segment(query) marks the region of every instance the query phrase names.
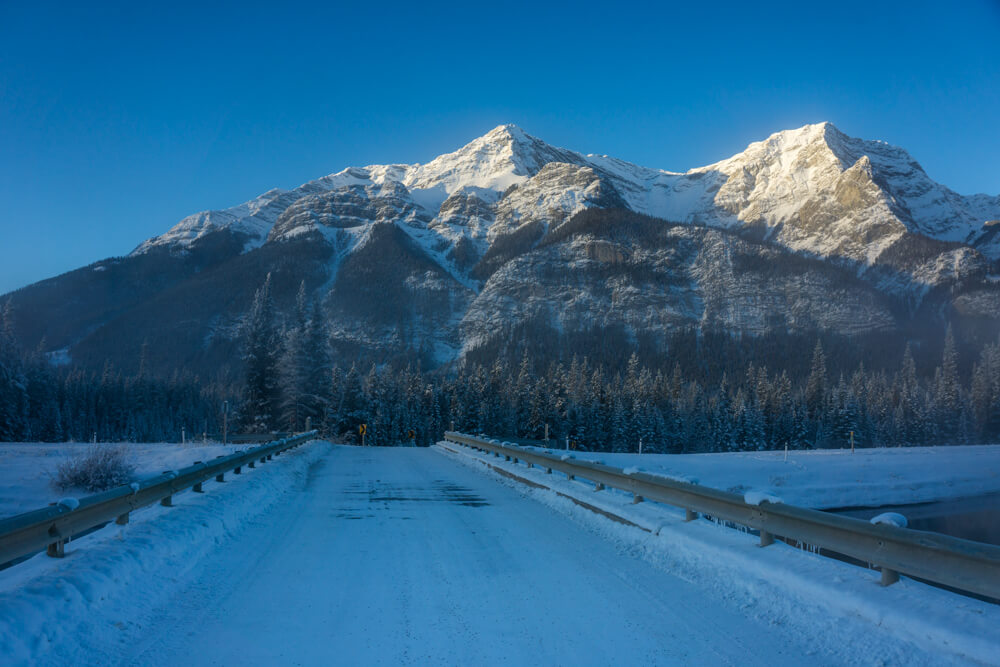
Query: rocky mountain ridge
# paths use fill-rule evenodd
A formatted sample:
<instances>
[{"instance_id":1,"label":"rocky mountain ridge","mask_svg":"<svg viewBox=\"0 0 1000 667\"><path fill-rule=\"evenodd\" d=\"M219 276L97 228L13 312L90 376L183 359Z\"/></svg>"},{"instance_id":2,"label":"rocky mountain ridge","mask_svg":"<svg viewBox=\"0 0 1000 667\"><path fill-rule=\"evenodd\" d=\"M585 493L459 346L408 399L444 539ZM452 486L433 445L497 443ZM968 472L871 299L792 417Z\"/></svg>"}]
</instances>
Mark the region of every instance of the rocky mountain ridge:
<instances>
[{"instance_id":1,"label":"rocky mountain ridge","mask_svg":"<svg viewBox=\"0 0 1000 667\"><path fill-rule=\"evenodd\" d=\"M932 181L904 149L849 137L827 122L775 134L728 159L682 173L645 168L607 156L587 155L551 146L512 125L500 126L463 147L424 164L355 166L288 190L272 190L235 208L194 214L124 258L107 260L15 292L12 297L22 314L21 338L78 360L127 359L143 341L163 339L162 363L223 364L234 355L238 327L253 287L272 271L279 299L303 281L324 305L335 350L347 358L417 348L431 364L452 361L529 321L559 331L623 330L626 339L661 337L679 329L710 330L758 336L773 331L830 331L845 335L906 329L917 323L958 316L989 323L1000 321L1000 196L962 196Z\"/></svg>"},{"instance_id":2,"label":"rocky mountain ridge","mask_svg":"<svg viewBox=\"0 0 1000 667\"><path fill-rule=\"evenodd\" d=\"M777 133L727 160L681 173L645 168L606 156L586 155L550 146L513 125L500 126L452 153L441 156L424 165L376 165L349 168L305 184L291 191L272 190L249 202L228 210L204 212L188 217L164 235L145 242L135 251L139 254L157 246L184 247L209 231L225 229L249 235L257 244L302 233L310 221L288 216L277 225L282 212L296 202L298 212L326 204L326 217L311 222L336 228L391 219L420 226L429 221L443 222L441 207L452 196L474 198L487 211L512 186L521 186L541 175L540 183L530 183L539 198L506 207L508 214L492 232L491 238L515 229L526 208L535 215L556 209L569 213L577 209L575 200L591 182L579 173L581 169L632 211L672 221L728 227L762 224L777 232L776 239L788 247L826 257L840 255L872 263L891 241L908 231L942 241L972 244L988 231L987 223L1000 217L1000 198L986 195L962 196L932 181L906 150L881 142L850 138L827 122ZM835 228L823 227L825 242L810 234L809 223L822 214L829 217ZM367 210L350 211L352 192L373 205ZM543 168L552 163L566 165L557 176ZM862 239L878 239L857 249ZM555 199L545 202L545 192Z\"/></svg>"}]
</instances>

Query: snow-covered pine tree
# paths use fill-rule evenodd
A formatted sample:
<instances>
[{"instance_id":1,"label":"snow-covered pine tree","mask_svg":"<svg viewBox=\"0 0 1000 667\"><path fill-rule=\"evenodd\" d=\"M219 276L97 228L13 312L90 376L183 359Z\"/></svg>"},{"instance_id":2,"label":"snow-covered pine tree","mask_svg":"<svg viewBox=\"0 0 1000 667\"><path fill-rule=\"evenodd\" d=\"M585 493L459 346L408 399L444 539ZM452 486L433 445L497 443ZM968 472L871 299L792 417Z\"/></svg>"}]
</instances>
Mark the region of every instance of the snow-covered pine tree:
<instances>
[{"instance_id":1,"label":"snow-covered pine tree","mask_svg":"<svg viewBox=\"0 0 1000 667\"><path fill-rule=\"evenodd\" d=\"M303 392L305 417L310 418L313 425L318 425L324 421L330 400L330 385L327 380L330 360L327 329L320 303L314 299L309 310L309 317L304 338L304 352L303 357L305 365Z\"/></svg>"},{"instance_id":2,"label":"snow-covered pine tree","mask_svg":"<svg viewBox=\"0 0 1000 667\"><path fill-rule=\"evenodd\" d=\"M269 432L275 430L278 423L280 400L279 360L281 355L280 340L271 293L271 273L257 291L243 326L245 345L244 350L245 382L241 416L243 427L252 432Z\"/></svg>"},{"instance_id":3,"label":"snow-covered pine tree","mask_svg":"<svg viewBox=\"0 0 1000 667\"><path fill-rule=\"evenodd\" d=\"M813 355L810 373L807 379L805 390L805 401L810 418L815 419L822 413L826 401L827 389L827 377L826 360L821 341L817 340Z\"/></svg>"},{"instance_id":4,"label":"snow-covered pine tree","mask_svg":"<svg viewBox=\"0 0 1000 667\"><path fill-rule=\"evenodd\" d=\"M948 444L955 444L959 434L961 419L962 401L961 390L958 372L958 357L952 328L949 324L946 332L942 356L942 363L935 376L935 383L933 393L933 410L940 439Z\"/></svg>"},{"instance_id":5,"label":"snow-covered pine tree","mask_svg":"<svg viewBox=\"0 0 1000 667\"><path fill-rule=\"evenodd\" d=\"M308 315L304 280L299 287L292 316L282 333L283 351L279 367L281 401L280 410L280 424L284 430L295 432L302 430L305 420L305 388L308 363L305 338L308 324Z\"/></svg>"},{"instance_id":6,"label":"snow-covered pine tree","mask_svg":"<svg viewBox=\"0 0 1000 667\"><path fill-rule=\"evenodd\" d=\"M973 372L971 392L971 403L977 431L980 441L993 442L1000 440L1000 343L984 346Z\"/></svg>"}]
</instances>

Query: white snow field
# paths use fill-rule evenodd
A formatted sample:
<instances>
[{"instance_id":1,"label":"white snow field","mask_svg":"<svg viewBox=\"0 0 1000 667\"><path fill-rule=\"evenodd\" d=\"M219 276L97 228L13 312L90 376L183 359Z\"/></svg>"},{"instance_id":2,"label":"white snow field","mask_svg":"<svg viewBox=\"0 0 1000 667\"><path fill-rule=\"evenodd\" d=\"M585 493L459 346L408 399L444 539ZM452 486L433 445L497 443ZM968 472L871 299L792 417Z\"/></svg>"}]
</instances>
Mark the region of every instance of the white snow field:
<instances>
[{"instance_id":1,"label":"white snow field","mask_svg":"<svg viewBox=\"0 0 1000 667\"><path fill-rule=\"evenodd\" d=\"M444 449L357 448L314 442L201 495L186 493L175 497L176 506L139 512L130 526L111 526L69 543L65 560L37 557L0 573L0 654L5 664L265 665L718 664L816 665L857 664L940 665L989 663L999 656L1000 607L906 581L882 590L875 574L778 544L760 550L751 536L701 521L688 524L654 502L635 506L638 512L657 513L658 535L615 523L554 494L502 479L468 454Z\"/></svg>"},{"instance_id":2,"label":"white snow field","mask_svg":"<svg viewBox=\"0 0 1000 667\"><path fill-rule=\"evenodd\" d=\"M540 450L604 463L611 466L654 474L737 493L764 494L801 507L822 509L898 505L968 497L1000 492L1000 445L889 448L814 450L771 451L704 454L660 454L596 453L550 449Z\"/></svg>"},{"instance_id":3,"label":"white snow field","mask_svg":"<svg viewBox=\"0 0 1000 667\"><path fill-rule=\"evenodd\" d=\"M0 518L41 508L64 497L82 497L90 492L78 489L59 490L52 485L59 464L88 449L90 443L0 443ZM197 460L205 461L246 447L211 443L204 445L197 442L182 443L124 443L130 461L135 467L135 475L139 479L156 475L164 471L189 466Z\"/></svg>"}]
</instances>

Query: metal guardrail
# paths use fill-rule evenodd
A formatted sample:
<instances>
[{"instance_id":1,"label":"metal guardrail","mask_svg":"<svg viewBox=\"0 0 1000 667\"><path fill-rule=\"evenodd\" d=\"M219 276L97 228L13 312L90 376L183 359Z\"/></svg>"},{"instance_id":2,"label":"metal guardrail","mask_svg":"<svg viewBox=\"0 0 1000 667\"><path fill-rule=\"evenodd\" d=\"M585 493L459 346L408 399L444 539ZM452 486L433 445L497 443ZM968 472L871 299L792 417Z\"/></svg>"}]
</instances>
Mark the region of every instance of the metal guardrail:
<instances>
[{"instance_id":1,"label":"metal guardrail","mask_svg":"<svg viewBox=\"0 0 1000 667\"><path fill-rule=\"evenodd\" d=\"M202 484L212 479L222 482L226 473L241 474L243 466L252 468L287 450L300 446L315 436L318 431L310 431L290 438L278 440L262 446L220 457L208 462L197 462L193 465L176 471L169 471L143 481L118 487L79 499L76 504L57 504L0 520L0 565L45 549L50 556L63 556L65 542L75 536L114 520L121 525L128 524L130 512L157 502L165 506L172 506L172 496L189 488L195 492L203 492Z\"/></svg>"},{"instance_id":2,"label":"metal guardrail","mask_svg":"<svg viewBox=\"0 0 1000 667\"><path fill-rule=\"evenodd\" d=\"M990 598L1000 599L1000 547L938 534L881 524L873 525L867 521L789 505L763 502L759 505L748 504L740 495L694 484L677 481L642 472L630 472L598 463L575 459L564 459L561 455L448 431L444 440L478 449L511 460L562 472L572 479L578 476L594 482L598 489L608 486L633 493L637 502L644 498L685 509L687 520L693 520L700 513L759 530L761 546L768 546L778 536L821 548L878 566L881 570L881 585L896 583L899 573Z\"/></svg>"}]
</instances>

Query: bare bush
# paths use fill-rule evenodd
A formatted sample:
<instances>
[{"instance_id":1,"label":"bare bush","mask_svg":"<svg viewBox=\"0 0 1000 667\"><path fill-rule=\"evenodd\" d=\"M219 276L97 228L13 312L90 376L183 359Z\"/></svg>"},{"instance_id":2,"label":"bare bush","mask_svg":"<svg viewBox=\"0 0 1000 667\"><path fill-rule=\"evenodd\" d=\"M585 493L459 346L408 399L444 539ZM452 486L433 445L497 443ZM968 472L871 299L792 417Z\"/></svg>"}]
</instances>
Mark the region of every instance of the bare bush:
<instances>
[{"instance_id":1,"label":"bare bush","mask_svg":"<svg viewBox=\"0 0 1000 667\"><path fill-rule=\"evenodd\" d=\"M55 484L59 489L80 488L90 492L103 491L129 482L134 472L134 466L129 462L126 447L122 445L91 445L86 450L72 457L58 466Z\"/></svg>"}]
</instances>

